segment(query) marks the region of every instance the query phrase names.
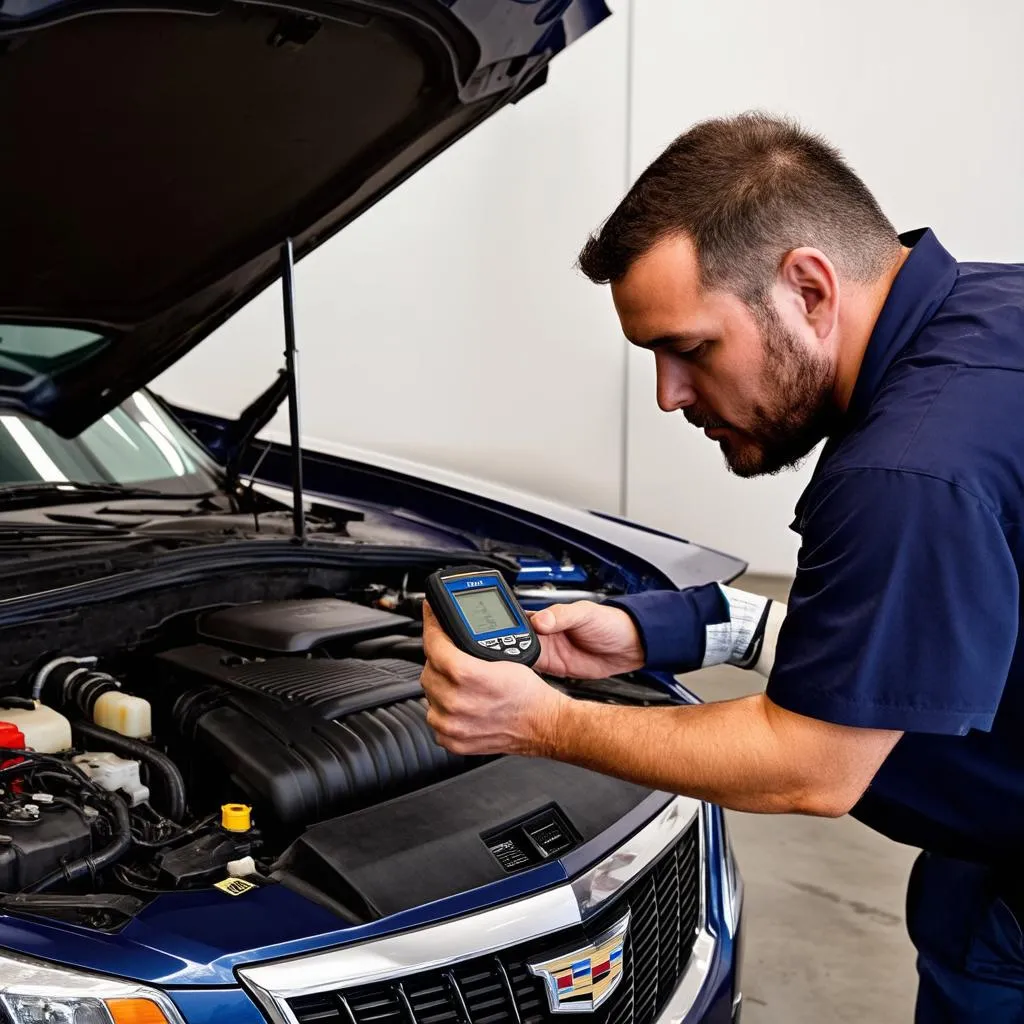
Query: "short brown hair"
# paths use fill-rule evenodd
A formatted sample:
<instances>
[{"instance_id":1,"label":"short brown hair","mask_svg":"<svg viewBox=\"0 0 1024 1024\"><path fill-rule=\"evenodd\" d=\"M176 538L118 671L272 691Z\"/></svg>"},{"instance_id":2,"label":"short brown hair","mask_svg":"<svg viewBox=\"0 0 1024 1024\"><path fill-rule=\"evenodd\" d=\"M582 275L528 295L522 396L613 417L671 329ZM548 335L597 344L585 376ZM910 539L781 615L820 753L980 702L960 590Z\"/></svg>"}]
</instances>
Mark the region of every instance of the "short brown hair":
<instances>
[{"instance_id":1,"label":"short brown hair","mask_svg":"<svg viewBox=\"0 0 1024 1024\"><path fill-rule=\"evenodd\" d=\"M901 249L897 233L866 186L828 142L791 121L757 112L701 122L679 137L646 169L604 225L584 246L577 265L596 284L622 279L634 261L671 234L684 233L694 242L703 286L712 288L727 287L752 303L764 300L784 253L805 245L820 249L832 260L840 274L862 282L876 279L895 262Z\"/></svg>"}]
</instances>

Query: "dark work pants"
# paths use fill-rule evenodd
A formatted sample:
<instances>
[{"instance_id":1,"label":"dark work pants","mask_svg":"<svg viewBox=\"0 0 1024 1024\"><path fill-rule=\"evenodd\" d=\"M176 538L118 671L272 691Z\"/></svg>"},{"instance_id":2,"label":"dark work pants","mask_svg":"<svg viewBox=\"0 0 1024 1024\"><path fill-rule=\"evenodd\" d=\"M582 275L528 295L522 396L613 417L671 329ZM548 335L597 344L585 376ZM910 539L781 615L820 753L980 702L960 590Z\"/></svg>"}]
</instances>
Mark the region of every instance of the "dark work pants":
<instances>
[{"instance_id":1,"label":"dark work pants","mask_svg":"<svg viewBox=\"0 0 1024 1024\"><path fill-rule=\"evenodd\" d=\"M907 908L908 931L918 952L919 988L915 1018L916 1024L1024 1024L1024 940L1019 921L1000 894L1002 890L991 868L925 853L915 862L908 891Z\"/></svg>"}]
</instances>

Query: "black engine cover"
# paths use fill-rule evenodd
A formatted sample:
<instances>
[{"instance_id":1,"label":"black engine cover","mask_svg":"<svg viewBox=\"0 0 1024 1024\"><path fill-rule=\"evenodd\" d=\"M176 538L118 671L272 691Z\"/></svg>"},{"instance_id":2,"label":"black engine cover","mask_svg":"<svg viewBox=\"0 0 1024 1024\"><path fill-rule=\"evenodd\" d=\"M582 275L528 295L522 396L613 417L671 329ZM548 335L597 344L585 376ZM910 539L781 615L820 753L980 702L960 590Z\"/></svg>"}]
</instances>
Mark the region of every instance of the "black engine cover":
<instances>
[{"instance_id":1,"label":"black engine cover","mask_svg":"<svg viewBox=\"0 0 1024 1024\"><path fill-rule=\"evenodd\" d=\"M300 825L405 792L459 771L464 762L437 745L428 726L417 665L394 659L381 660L280 658L252 662L210 645L195 645L166 652L157 658L162 693L179 692L171 714L183 740L191 777L190 791L215 804L223 800L246 800L269 814L260 824Z\"/></svg>"},{"instance_id":2,"label":"black engine cover","mask_svg":"<svg viewBox=\"0 0 1024 1024\"><path fill-rule=\"evenodd\" d=\"M203 638L218 643L265 652L293 654L307 652L325 643L342 640L349 644L384 634L397 632L413 624L408 617L334 598L267 601L231 606L204 614L198 620L197 631Z\"/></svg>"},{"instance_id":3,"label":"black engine cover","mask_svg":"<svg viewBox=\"0 0 1024 1024\"><path fill-rule=\"evenodd\" d=\"M449 780L423 791L312 826L295 840L275 865L274 877L313 898L323 897L329 905L342 907L358 921L371 920L417 907L507 878L519 868L503 861L493 834L507 834L509 826L554 807L575 833L568 847L583 845L574 867L570 852L567 870L576 870L587 861L586 844L611 828L621 830L620 841L672 798L664 793L567 764L534 758L502 757L467 775ZM555 860L567 854L561 848L539 860ZM633 820L629 814L644 804L646 810Z\"/></svg>"},{"instance_id":4,"label":"black engine cover","mask_svg":"<svg viewBox=\"0 0 1024 1024\"><path fill-rule=\"evenodd\" d=\"M63 862L85 856L92 852L92 831L81 815L71 808L60 806L44 806L35 822L0 821L0 831L6 838L0 849L0 892L18 892L59 868Z\"/></svg>"}]
</instances>

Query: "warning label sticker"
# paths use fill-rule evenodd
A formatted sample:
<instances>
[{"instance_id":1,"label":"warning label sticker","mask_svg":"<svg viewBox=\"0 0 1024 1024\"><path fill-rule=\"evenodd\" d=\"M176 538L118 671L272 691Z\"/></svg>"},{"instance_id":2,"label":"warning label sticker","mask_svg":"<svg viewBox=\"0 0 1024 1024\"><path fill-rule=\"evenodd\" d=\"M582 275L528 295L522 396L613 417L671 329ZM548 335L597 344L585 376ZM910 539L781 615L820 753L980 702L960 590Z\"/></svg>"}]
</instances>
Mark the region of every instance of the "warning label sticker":
<instances>
[{"instance_id":1,"label":"warning label sticker","mask_svg":"<svg viewBox=\"0 0 1024 1024\"><path fill-rule=\"evenodd\" d=\"M234 896L240 896L258 887L250 882L240 878L228 878L215 883L214 886L229 895Z\"/></svg>"}]
</instances>

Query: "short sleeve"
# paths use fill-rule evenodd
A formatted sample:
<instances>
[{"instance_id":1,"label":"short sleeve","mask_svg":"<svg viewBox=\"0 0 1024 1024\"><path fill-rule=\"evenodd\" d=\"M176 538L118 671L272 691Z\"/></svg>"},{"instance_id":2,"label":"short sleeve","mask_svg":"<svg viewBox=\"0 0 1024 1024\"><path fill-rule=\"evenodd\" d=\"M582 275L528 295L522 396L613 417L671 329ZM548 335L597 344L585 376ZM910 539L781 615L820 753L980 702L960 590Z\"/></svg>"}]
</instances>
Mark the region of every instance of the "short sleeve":
<instances>
[{"instance_id":1,"label":"short sleeve","mask_svg":"<svg viewBox=\"0 0 1024 1024\"><path fill-rule=\"evenodd\" d=\"M922 474L897 470L852 468L819 480L806 506L798 567L767 690L770 699L785 709L837 724L914 732L961 735L972 729L990 730L1007 677L1018 635L1018 573L999 521L975 496L948 482Z\"/></svg>"}]
</instances>

